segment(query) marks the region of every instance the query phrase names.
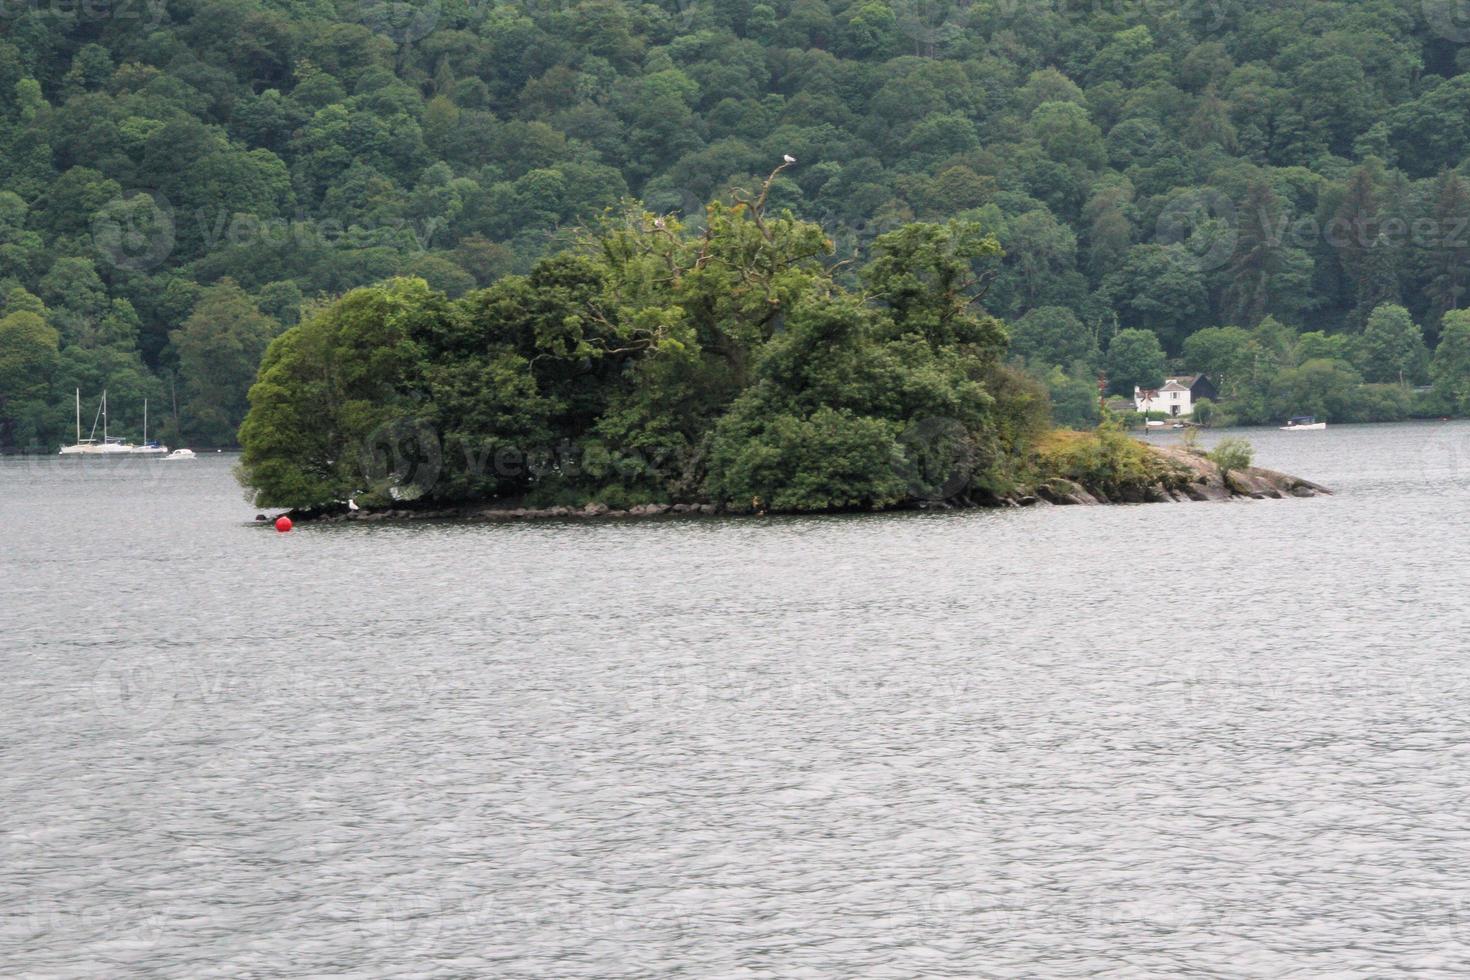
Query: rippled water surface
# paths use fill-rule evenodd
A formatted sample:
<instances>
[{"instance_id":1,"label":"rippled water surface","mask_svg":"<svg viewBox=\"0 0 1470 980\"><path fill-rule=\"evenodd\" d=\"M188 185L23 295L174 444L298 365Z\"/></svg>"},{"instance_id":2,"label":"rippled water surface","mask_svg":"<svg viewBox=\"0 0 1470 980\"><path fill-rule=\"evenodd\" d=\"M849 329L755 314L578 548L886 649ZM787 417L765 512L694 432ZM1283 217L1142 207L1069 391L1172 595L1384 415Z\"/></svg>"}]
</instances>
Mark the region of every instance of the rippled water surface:
<instances>
[{"instance_id":1,"label":"rippled water surface","mask_svg":"<svg viewBox=\"0 0 1470 980\"><path fill-rule=\"evenodd\" d=\"M1336 497L1304 500L804 519L305 527L284 536L254 525L223 456L183 463L8 459L0 474L0 975L205 977L410 974L422 976L838 976L1463 975L1470 970L1470 627L1470 423L1252 432L1260 462L1333 486Z\"/></svg>"}]
</instances>

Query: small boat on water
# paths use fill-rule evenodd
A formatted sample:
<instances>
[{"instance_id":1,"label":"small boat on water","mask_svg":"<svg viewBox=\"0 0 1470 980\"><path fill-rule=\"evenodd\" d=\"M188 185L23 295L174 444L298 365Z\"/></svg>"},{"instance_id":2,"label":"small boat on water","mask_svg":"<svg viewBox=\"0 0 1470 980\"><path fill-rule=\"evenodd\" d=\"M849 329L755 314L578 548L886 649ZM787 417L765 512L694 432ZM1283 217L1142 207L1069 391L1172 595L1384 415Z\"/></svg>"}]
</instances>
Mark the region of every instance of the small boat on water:
<instances>
[{"instance_id":1,"label":"small boat on water","mask_svg":"<svg viewBox=\"0 0 1470 980\"><path fill-rule=\"evenodd\" d=\"M132 454L137 450L132 444L124 442L120 437L108 437L107 432L108 421L107 408L107 392L103 391L97 415L88 438L84 440L80 435L80 390L76 390L76 441L73 445L60 447L59 455L99 455ZM103 432L101 441L95 438L97 426L100 419Z\"/></svg>"},{"instance_id":2,"label":"small boat on water","mask_svg":"<svg viewBox=\"0 0 1470 980\"><path fill-rule=\"evenodd\" d=\"M165 456L169 451L167 446L155 441L150 442L147 437L148 407L147 399L145 397L143 413L143 430L142 445L136 447L132 450L136 455L155 456Z\"/></svg>"},{"instance_id":3,"label":"small boat on water","mask_svg":"<svg viewBox=\"0 0 1470 980\"><path fill-rule=\"evenodd\" d=\"M184 448L174 450L162 459L173 461L176 460L187 460L196 458L196 454L190 449Z\"/></svg>"},{"instance_id":4,"label":"small boat on water","mask_svg":"<svg viewBox=\"0 0 1470 980\"><path fill-rule=\"evenodd\" d=\"M1314 430L1325 430L1327 426L1326 421L1319 421L1313 416L1299 416L1288 420L1286 425L1279 427L1283 431Z\"/></svg>"}]
</instances>

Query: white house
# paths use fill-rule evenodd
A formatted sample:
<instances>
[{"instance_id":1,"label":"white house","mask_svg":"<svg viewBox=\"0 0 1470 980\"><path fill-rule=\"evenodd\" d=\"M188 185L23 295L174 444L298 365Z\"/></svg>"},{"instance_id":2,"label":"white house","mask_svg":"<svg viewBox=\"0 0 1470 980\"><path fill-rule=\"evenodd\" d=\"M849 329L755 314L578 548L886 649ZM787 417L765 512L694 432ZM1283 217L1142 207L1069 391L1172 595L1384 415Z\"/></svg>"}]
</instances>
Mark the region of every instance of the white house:
<instances>
[{"instance_id":1,"label":"white house","mask_svg":"<svg viewBox=\"0 0 1470 980\"><path fill-rule=\"evenodd\" d=\"M1213 387L1203 375L1167 377L1163 386L1156 389L1135 388L1134 400L1137 411L1141 413L1162 412L1171 416L1183 417L1192 415L1195 397L1210 397L1214 392Z\"/></svg>"}]
</instances>

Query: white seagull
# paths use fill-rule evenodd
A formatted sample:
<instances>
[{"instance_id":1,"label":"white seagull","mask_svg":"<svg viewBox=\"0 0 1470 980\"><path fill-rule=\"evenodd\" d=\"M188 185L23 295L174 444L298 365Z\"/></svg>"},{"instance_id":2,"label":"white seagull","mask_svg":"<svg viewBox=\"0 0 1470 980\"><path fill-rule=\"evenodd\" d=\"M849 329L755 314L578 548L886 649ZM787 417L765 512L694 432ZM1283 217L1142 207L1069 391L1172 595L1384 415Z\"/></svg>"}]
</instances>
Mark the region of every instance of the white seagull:
<instances>
[{"instance_id":1,"label":"white seagull","mask_svg":"<svg viewBox=\"0 0 1470 980\"><path fill-rule=\"evenodd\" d=\"M795 158L789 154L785 154L783 157L784 162L788 164L793 164L797 162Z\"/></svg>"}]
</instances>

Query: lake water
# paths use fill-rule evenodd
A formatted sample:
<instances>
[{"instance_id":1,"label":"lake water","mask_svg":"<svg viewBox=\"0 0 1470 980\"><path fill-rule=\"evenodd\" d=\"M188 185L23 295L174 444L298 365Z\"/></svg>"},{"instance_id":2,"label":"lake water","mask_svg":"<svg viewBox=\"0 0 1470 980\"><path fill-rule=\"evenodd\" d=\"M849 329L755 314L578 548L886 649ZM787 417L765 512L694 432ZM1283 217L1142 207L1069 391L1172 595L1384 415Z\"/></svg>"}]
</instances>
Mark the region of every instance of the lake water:
<instances>
[{"instance_id":1,"label":"lake water","mask_svg":"<svg viewBox=\"0 0 1470 980\"><path fill-rule=\"evenodd\" d=\"M1334 498L827 518L300 528L285 536L255 525L223 455L186 463L6 459L0 475L0 974L54 976L743 976L1444 975L1470 972L1470 602L1470 422L1250 432L1259 462L1332 486Z\"/></svg>"}]
</instances>

